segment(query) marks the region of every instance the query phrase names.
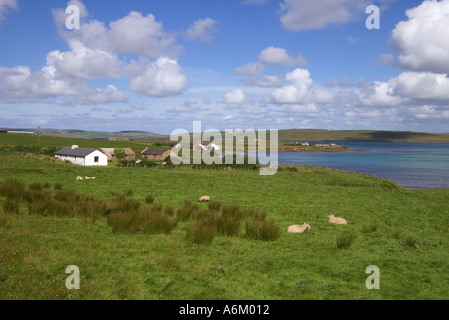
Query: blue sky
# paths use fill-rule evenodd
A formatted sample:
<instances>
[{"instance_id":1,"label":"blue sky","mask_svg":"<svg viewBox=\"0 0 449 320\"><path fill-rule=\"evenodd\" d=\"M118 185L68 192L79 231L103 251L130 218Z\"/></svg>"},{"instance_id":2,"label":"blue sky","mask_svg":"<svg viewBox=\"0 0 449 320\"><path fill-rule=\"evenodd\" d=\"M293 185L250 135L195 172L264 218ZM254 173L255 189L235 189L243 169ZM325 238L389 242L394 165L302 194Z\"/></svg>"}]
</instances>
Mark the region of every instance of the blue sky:
<instances>
[{"instance_id":1,"label":"blue sky","mask_svg":"<svg viewBox=\"0 0 449 320\"><path fill-rule=\"evenodd\" d=\"M449 6L449 0L435 1L367 0L227 0L174 0L154 1L132 0L125 1L77 0L0 0L0 127L73 129L115 131L126 130L142 130L168 134L179 128L192 130L193 121L202 121L202 129L282 129L299 128L397 130L406 131L449 132L449 40ZM70 15L64 11L71 4L80 9L80 30L67 30L66 21ZM370 15L364 12L369 5L376 5L380 10L380 29L367 29L365 22Z\"/></svg>"}]
</instances>

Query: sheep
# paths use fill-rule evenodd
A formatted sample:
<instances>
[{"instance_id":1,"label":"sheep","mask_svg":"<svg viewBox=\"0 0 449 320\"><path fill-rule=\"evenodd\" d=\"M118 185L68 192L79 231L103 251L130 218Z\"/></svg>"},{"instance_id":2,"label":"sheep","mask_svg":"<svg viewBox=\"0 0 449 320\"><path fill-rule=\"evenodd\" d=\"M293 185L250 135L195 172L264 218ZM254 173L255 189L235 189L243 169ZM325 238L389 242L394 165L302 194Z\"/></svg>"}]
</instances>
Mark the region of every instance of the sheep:
<instances>
[{"instance_id":1,"label":"sheep","mask_svg":"<svg viewBox=\"0 0 449 320\"><path fill-rule=\"evenodd\" d=\"M304 225L293 225L289 226L287 232L290 233L302 233L306 231L311 229L310 225L306 223L302 224Z\"/></svg>"},{"instance_id":2,"label":"sheep","mask_svg":"<svg viewBox=\"0 0 449 320\"><path fill-rule=\"evenodd\" d=\"M199 202L206 202L210 201L210 197L208 196L203 196L199 198L198 201Z\"/></svg>"},{"instance_id":3,"label":"sheep","mask_svg":"<svg viewBox=\"0 0 449 320\"><path fill-rule=\"evenodd\" d=\"M88 180L94 180L97 178L95 177L90 177L86 176L85 179Z\"/></svg>"},{"instance_id":4,"label":"sheep","mask_svg":"<svg viewBox=\"0 0 449 320\"><path fill-rule=\"evenodd\" d=\"M77 180L80 181L78 180L83 180L83 178L79 176L75 179Z\"/></svg>"},{"instance_id":5,"label":"sheep","mask_svg":"<svg viewBox=\"0 0 449 320\"><path fill-rule=\"evenodd\" d=\"M346 220L342 218L337 218L333 216L335 215L329 215L328 218L328 222L338 224L347 224L347 221Z\"/></svg>"}]
</instances>

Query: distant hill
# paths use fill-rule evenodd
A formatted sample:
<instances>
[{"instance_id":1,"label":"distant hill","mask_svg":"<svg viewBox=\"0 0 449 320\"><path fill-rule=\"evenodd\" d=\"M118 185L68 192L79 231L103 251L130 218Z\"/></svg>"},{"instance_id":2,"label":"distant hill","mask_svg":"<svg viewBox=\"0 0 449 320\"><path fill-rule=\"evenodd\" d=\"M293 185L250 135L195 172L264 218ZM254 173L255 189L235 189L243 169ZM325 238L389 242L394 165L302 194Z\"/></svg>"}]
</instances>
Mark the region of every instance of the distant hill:
<instances>
[{"instance_id":1,"label":"distant hill","mask_svg":"<svg viewBox=\"0 0 449 320\"><path fill-rule=\"evenodd\" d=\"M107 139L112 138L123 139L123 138L139 140L164 140L169 139L169 136L155 133L151 132L141 131L125 131L113 132L93 131L89 131L74 129L15 129L1 128L0 130L10 130L17 131L34 132L40 135L51 136L64 137L68 138L101 139Z\"/></svg>"},{"instance_id":2,"label":"distant hill","mask_svg":"<svg viewBox=\"0 0 449 320\"><path fill-rule=\"evenodd\" d=\"M334 130L312 129L292 129L288 130L279 130L279 140L282 141L367 141L390 142L449 142L449 133L428 133L404 131L382 131L360 130Z\"/></svg>"},{"instance_id":3,"label":"distant hill","mask_svg":"<svg viewBox=\"0 0 449 320\"><path fill-rule=\"evenodd\" d=\"M405 131L385 131L363 130L336 130L314 129L290 129L286 130L278 130L279 142L294 141L368 141L391 142L426 142L430 143L443 142L449 143L449 133L432 133ZM40 135L53 136L71 138L96 139L121 139L144 140L169 140L170 136L151 132L134 130L113 132L93 131L88 131L73 129L16 129L0 128L0 131L7 130L34 132Z\"/></svg>"}]
</instances>

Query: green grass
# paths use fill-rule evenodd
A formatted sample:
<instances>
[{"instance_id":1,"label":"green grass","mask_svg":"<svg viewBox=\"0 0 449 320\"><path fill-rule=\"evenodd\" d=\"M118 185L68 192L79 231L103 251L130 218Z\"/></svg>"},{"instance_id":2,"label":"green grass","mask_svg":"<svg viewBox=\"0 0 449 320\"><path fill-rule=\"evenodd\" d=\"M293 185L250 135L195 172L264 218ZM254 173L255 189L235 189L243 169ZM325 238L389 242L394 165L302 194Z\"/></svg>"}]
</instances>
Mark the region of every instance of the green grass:
<instances>
[{"instance_id":1,"label":"green grass","mask_svg":"<svg viewBox=\"0 0 449 320\"><path fill-rule=\"evenodd\" d=\"M112 202L122 196L131 201L123 204L123 209L136 210L135 201L140 203L139 211L158 204L173 208L161 213L161 221L171 223L187 200L205 212L210 210L228 217L252 217L252 221L273 221L280 226L280 236L272 241L255 240L245 234L245 222L240 223L239 233L232 231L215 234L210 243L196 243L191 236L200 223L195 214L177 221L176 225L166 233L140 231L132 233L114 231L105 216L87 220L81 215L55 217L30 214L20 185L15 186L15 192L0 197L0 299L196 299L271 299L275 300L320 299L447 299L449 276L446 269L449 258L449 190L406 190L387 180L366 175L305 166L283 167L275 176L260 176L258 171L124 168L111 167L93 168L57 163L13 153L2 153L0 164L0 180L17 179L38 192L58 193L64 191L87 195L98 201ZM65 288L66 268L69 264L80 267L81 289L69 291ZM365 268L376 264L380 270L380 290L367 290ZM287 234L287 226L308 222L312 229L303 234ZM348 219L348 225L334 225L326 222L329 214ZM196 199L208 194L214 202L197 204ZM95 176L96 180L75 181L76 176ZM14 195L21 199L17 208Z\"/></svg>"}]
</instances>

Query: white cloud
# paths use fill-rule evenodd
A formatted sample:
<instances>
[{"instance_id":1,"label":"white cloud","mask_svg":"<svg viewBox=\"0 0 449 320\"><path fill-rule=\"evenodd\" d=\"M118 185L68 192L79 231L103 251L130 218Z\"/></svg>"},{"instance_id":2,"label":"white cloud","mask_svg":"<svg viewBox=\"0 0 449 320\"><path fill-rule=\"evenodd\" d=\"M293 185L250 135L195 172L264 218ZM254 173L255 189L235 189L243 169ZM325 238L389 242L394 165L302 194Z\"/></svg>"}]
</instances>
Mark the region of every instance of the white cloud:
<instances>
[{"instance_id":1,"label":"white cloud","mask_svg":"<svg viewBox=\"0 0 449 320\"><path fill-rule=\"evenodd\" d=\"M217 23L214 19L208 18L203 18L205 19L200 19L196 21L186 30L185 34L188 40L192 40L199 39L204 42L208 42L212 40L213 35L216 31L216 27Z\"/></svg>"},{"instance_id":2,"label":"white cloud","mask_svg":"<svg viewBox=\"0 0 449 320\"><path fill-rule=\"evenodd\" d=\"M256 63L249 63L243 66L236 68L233 73L235 74L244 75L259 75L264 73L265 67L262 63L258 62L254 62Z\"/></svg>"},{"instance_id":3,"label":"white cloud","mask_svg":"<svg viewBox=\"0 0 449 320\"><path fill-rule=\"evenodd\" d=\"M244 80L244 84L247 86L253 86L265 88L268 87L280 87L282 84L282 80L280 79L275 75L261 75L259 76L250 76Z\"/></svg>"},{"instance_id":4,"label":"white cloud","mask_svg":"<svg viewBox=\"0 0 449 320\"><path fill-rule=\"evenodd\" d=\"M118 77L120 72L120 67L122 64L118 59L117 55L98 49L93 50L85 47L78 40L70 40L69 45L72 51L64 52L57 50L50 52L47 56L47 60L50 60L50 64L54 65L62 74L83 79L91 79L109 77Z\"/></svg>"},{"instance_id":5,"label":"white cloud","mask_svg":"<svg viewBox=\"0 0 449 320\"><path fill-rule=\"evenodd\" d=\"M449 102L449 78L445 75L441 74L412 72L402 72L396 79L395 93L400 96L429 101L442 101Z\"/></svg>"},{"instance_id":6,"label":"white cloud","mask_svg":"<svg viewBox=\"0 0 449 320\"><path fill-rule=\"evenodd\" d=\"M7 13L11 10L17 9L18 5L17 4L17 0L0 0L0 21L2 21Z\"/></svg>"},{"instance_id":7,"label":"white cloud","mask_svg":"<svg viewBox=\"0 0 449 320\"><path fill-rule=\"evenodd\" d=\"M295 104L304 102L310 88L313 82L310 76L310 72L305 69L298 68L291 72L286 74L286 79L290 84L280 88L273 90L268 100L273 103L278 103Z\"/></svg>"},{"instance_id":8,"label":"white cloud","mask_svg":"<svg viewBox=\"0 0 449 320\"><path fill-rule=\"evenodd\" d=\"M443 0L441 1L425 1L420 5L412 9L405 11L408 19L397 24L391 35L391 44L398 53L397 64L401 67L414 71L419 71L439 73L449 73L449 42L443 39L449 39L449 0Z\"/></svg>"},{"instance_id":9,"label":"white cloud","mask_svg":"<svg viewBox=\"0 0 449 320\"><path fill-rule=\"evenodd\" d=\"M142 74L134 78L130 82L130 89L140 94L158 97L163 97L176 95L182 93L187 87L187 77L181 73L181 68L177 61L178 60L171 59L167 57L160 57L154 62L146 66L146 67Z\"/></svg>"},{"instance_id":10,"label":"white cloud","mask_svg":"<svg viewBox=\"0 0 449 320\"><path fill-rule=\"evenodd\" d=\"M230 105L239 105L243 104L247 102L247 100L244 93L242 89L238 88L239 89L235 89L229 92L224 95L224 102Z\"/></svg>"},{"instance_id":11,"label":"white cloud","mask_svg":"<svg viewBox=\"0 0 449 320\"><path fill-rule=\"evenodd\" d=\"M285 49L281 48L273 47L272 46L265 49L260 53L258 58L261 63L269 65L287 66L298 65L298 66L303 65L307 63L302 55L295 57L290 56Z\"/></svg>"},{"instance_id":12,"label":"white cloud","mask_svg":"<svg viewBox=\"0 0 449 320\"><path fill-rule=\"evenodd\" d=\"M57 66L54 52L50 52L47 56L47 65L40 70L32 73L30 68L25 66L18 66L14 68L4 68L0 67L0 101L21 102L27 101L34 102L61 97L65 97L65 103L96 104L110 102L122 102L128 100L128 93L119 91L117 87L109 85L104 89L88 87L87 80L63 74Z\"/></svg>"},{"instance_id":13,"label":"white cloud","mask_svg":"<svg viewBox=\"0 0 449 320\"><path fill-rule=\"evenodd\" d=\"M360 102L365 106L388 107L397 106L405 102L406 98L403 98L395 94L395 80L393 79L388 82L384 82L376 81L371 83L366 86L366 88L362 89L359 95Z\"/></svg>"},{"instance_id":14,"label":"white cloud","mask_svg":"<svg viewBox=\"0 0 449 320\"><path fill-rule=\"evenodd\" d=\"M297 31L326 28L332 25L339 25L348 23L357 19L364 14L369 1L365 0L317 0L313 1L305 0L285 0L280 4L281 12L281 22L284 28L288 30Z\"/></svg>"},{"instance_id":15,"label":"white cloud","mask_svg":"<svg viewBox=\"0 0 449 320\"><path fill-rule=\"evenodd\" d=\"M87 20L88 13L81 1L72 0L69 4L72 3L80 6L81 16L81 25L79 30L73 31L67 30L65 24L65 20L67 16L64 9L53 10L54 21L58 27L58 33L61 38L69 40L77 40L87 48L94 50L100 50L122 54L128 54L152 58L163 56L176 57L183 48L175 43L176 38L175 34L164 31L162 23L157 21L154 15L150 14L143 16L141 12L132 11L125 17L109 23L109 28L102 22L95 20Z\"/></svg>"}]
</instances>

